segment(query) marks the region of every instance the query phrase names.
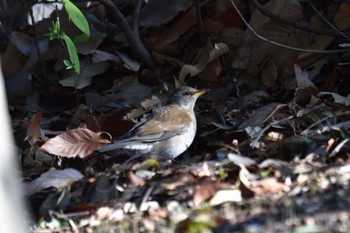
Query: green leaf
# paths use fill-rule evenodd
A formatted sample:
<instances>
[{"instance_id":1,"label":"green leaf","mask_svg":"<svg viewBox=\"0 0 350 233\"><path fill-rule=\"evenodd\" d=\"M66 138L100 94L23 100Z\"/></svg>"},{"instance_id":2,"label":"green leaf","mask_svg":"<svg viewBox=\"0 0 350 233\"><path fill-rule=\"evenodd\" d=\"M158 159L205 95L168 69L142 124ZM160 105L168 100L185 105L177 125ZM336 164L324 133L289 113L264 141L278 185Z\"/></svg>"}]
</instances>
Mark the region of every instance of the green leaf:
<instances>
[{"instance_id":1,"label":"green leaf","mask_svg":"<svg viewBox=\"0 0 350 233\"><path fill-rule=\"evenodd\" d=\"M269 170L265 170L260 172L260 176L264 178L267 178L270 173L271 173L271 169L267 169Z\"/></svg>"},{"instance_id":2,"label":"green leaf","mask_svg":"<svg viewBox=\"0 0 350 233\"><path fill-rule=\"evenodd\" d=\"M72 66L72 63L68 60L63 60L63 63L68 67Z\"/></svg>"},{"instance_id":3,"label":"green leaf","mask_svg":"<svg viewBox=\"0 0 350 233\"><path fill-rule=\"evenodd\" d=\"M311 144L313 141L309 138L306 136L303 137L304 143L309 144Z\"/></svg>"},{"instance_id":4,"label":"green leaf","mask_svg":"<svg viewBox=\"0 0 350 233\"><path fill-rule=\"evenodd\" d=\"M78 28L84 33L88 36L90 36L90 29L86 18L80 10L69 0L62 0L62 2L67 12L69 17L75 25Z\"/></svg>"},{"instance_id":5,"label":"green leaf","mask_svg":"<svg viewBox=\"0 0 350 233\"><path fill-rule=\"evenodd\" d=\"M346 131L345 131L341 129L339 132L341 137L341 138L345 139L347 136L347 135Z\"/></svg>"},{"instance_id":6,"label":"green leaf","mask_svg":"<svg viewBox=\"0 0 350 233\"><path fill-rule=\"evenodd\" d=\"M73 40L75 43L85 41L89 38L89 35L85 34L83 34L81 35L75 36L73 39Z\"/></svg>"},{"instance_id":7,"label":"green leaf","mask_svg":"<svg viewBox=\"0 0 350 233\"><path fill-rule=\"evenodd\" d=\"M70 37L69 37L65 34L63 34L62 37L64 40L66 44L70 58L70 59L75 71L79 74L80 72L80 64L79 59L76 48L73 42Z\"/></svg>"},{"instance_id":8,"label":"green leaf","mask_svg":"<svg viewBox=\"0 0 350 233\"><path fill-rule=\"evenodd\" d=\"M66 69L73 69L74 68L74 64L72 64L70 60L63 60L64 65L65 63Z\"/></svg>"}]
</instances>

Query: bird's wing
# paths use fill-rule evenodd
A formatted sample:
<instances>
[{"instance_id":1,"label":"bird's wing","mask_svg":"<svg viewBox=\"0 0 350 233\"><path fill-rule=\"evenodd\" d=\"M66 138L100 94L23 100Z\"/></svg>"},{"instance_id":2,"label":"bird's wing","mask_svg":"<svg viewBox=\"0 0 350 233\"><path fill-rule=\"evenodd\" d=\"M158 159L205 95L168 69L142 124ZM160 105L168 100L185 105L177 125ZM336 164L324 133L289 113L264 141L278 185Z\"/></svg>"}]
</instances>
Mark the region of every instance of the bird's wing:
<instances>
[{"instance_id":1,"label":"bird's wing","mask_svg":"<svg viewBox=\"0 0 350 233\"><path fill-rule=\"evenodd\" d=\"M189 125L191 124L192 118L189 112L175 105L169 105L161 108L153 113L149 120L139 126L140 127L135 128L127 138L120 140L123 142L130 142L134 141L147 142L151 142L156 141L165 140L171 137L182 133L187 130Z\"/></svg>"}]
</instances>

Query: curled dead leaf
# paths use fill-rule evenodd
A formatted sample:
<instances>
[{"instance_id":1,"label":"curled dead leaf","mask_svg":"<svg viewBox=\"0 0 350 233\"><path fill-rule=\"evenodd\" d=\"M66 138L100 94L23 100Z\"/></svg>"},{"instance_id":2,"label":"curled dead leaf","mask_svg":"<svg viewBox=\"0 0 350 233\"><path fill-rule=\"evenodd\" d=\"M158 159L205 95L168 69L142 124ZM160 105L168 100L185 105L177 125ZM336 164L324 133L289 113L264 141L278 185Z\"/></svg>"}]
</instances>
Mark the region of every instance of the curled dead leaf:
<instances>
[{"instance_id":1,"label":"curled dead leaf","mask_svg":"<svg viewBox=\"0 0 350 233\"><path fill-rule=\"evenodd\" d=\"M248 171L244 166L241 166L241 169L239 173L239 177L241 182L249 191L254 193L258 195L265 195L270 193L285 192L289 191L290 190L290 186L285 184L278 181L276 177L270 177L260 180L258 175L253 174Z\"/></svg>"},{"instance_id":2,"label":"curled dead leaf","mask_svg":"<svg viewBox=\"0 0 350 233\"><path fill-rule=\"evenodd\" d=\"M29 125L28 124L26 140L28 140L29 144L32 146L41 139L41 131L40 124L42 116L42 111L38 112L33 116L33 117Z\"/></svg>"},{"instance_id":3,"label":"curled dead leaf","mask_svg":"<svg viewBox=\"0 0 350 233\"><path fill-rule=\"evenodd\" d=\"M180 73L179 77L180 83L184 83L187 75L194 76L195 76L202 72L207 66L210 63L221 56L229 51L229 47L224 43L218 43L213 45L208 42L205 47L201 50L198 56L198 60L197 64L193 65L184 65L181 70Z\"/></svg>"}]
</instances>

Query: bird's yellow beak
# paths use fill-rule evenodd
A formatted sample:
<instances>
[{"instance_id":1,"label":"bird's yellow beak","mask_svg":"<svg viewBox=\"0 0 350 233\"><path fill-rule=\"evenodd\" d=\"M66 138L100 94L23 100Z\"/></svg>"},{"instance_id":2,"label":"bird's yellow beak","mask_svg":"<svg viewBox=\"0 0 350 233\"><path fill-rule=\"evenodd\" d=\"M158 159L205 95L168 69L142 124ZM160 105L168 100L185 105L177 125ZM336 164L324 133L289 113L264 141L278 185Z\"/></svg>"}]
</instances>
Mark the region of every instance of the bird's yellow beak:
<instances>
[{"instance_id":1,"label":"bird's yellow beak","mask_svg":"<svg viewBox=\"0 0 350 233\"><path fill-rule=\"evenodd\" d=\"M208 92L210 90L199 90L192 95L198 97Z\"/></svg>"}]
</instances>

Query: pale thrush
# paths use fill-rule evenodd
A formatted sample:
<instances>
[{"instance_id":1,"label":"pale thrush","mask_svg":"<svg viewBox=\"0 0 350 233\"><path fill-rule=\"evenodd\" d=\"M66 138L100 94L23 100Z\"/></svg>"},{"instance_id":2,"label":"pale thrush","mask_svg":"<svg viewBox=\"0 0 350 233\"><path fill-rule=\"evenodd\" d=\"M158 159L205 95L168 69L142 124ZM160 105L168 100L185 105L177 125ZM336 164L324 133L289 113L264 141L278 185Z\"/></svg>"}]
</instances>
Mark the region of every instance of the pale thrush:
<instances>
[{"instance_id":1,"label":"pale thrush","mask_svg":"<svg viewBox=\"0 0 350 233\"><path fill-rule=\"evenodd\" d=\"M194 109L195 104L198 97L205 93L205 90L198 90L191 87L185 86L176 90L169 100L167 105L155 109L151 115L143 122L139 124L123 137L99 149L100 152L103 152L121 149L133 150L138 151L143 154L153 154L166 157L170 159L174 159L185 151L192 143L196 134L197 124Z\"/></svg>"}]
</instances>

